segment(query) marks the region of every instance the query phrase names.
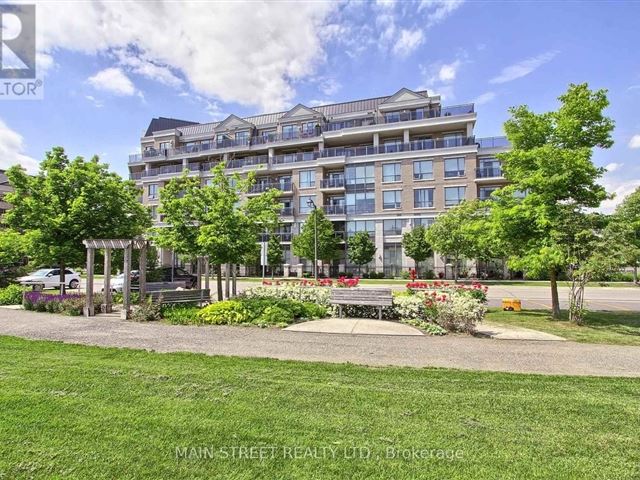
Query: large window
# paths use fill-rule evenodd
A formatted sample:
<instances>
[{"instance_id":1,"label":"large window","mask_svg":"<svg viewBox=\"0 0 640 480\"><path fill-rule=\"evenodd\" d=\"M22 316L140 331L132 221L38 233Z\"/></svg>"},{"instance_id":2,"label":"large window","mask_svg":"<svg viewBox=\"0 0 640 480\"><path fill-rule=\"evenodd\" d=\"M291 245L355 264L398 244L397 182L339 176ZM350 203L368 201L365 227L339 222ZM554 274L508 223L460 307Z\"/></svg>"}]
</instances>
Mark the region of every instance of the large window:
<instances>
[{"instance_id":1,"label":"large window","mask_svg":"<svg viewBox=\"0 0 640 480\"><path fill-rule=\"evenodd\" d=\"M500 188L499 186L484 186L479 188L479 196L480 200L487 200L491 199L491 195L492 193Z\"/></svg>"},{"instance_id":2,"label":"large window","mask_svg":"<svg viewBox=\"0 0 640 480\"><path fill-rule=\"evenodd\" d=\"M155 205L153 205L149 207L150 215L152 220L157 220L158 218L158 207Z\"/></svg>"},{"instance_id":3,"label":"large window","mask_svg":"<svg viewBox=\"0 0 640 480\"><path fill-rule=\"evenodd\" d=\"M157 184L149 184L148 187L148 195L149 199L154 199L158 198L159 185Z\"/></svg>"},{"instance_id":4,"label":"large window","mask_svg":"<svg viewBox=\"0 0 640 480\"><path fill-rule=\"evenodd\" d=\"M347 193L346 196L347 214L355 214L374 213L375 209L375 191L367 191L369 192Z\"/></svg>"},{"instance_id":5,"label":"large window","mask_svg":"<svg viewBox=\"0 0 640 480\"><path fill-rule=\"evenodd\" d=\"M374 184L375 180L374 166L371 162L367 164L363 164L350 166L345 167L345 177L347 186L367 184Z\"/></svg>"},{"instance_id":6,"label":"large window","mask_svg":"<svg viewBox=\"0 0 640 480\"><path fill-rule=\"evenodd\" d=\"M386 275L397 275L401 272L402 268L402 247L400 243L390 243L388 244L384 244L383 249L383 264L384 270Z\"/></svg>"},{"instance_id":7,"label":"large window","mask_svg":"<svg viewBox=\"0 0 640 480\"><path fill-rule=\"evenodd\" d=\"M425 188L423 189L414 189L414 208L429 208L433 207L434 195L434 188Z\"/></svg>"},{"instance_id":8,"label":"large window","mask_svg":"<svg viewBox=\"0 0 640 480\"><path fill-rule=\"evenodd\" d=\"M401 190L394 190L390 191L383 191L383 209L397 209L401 208Z\"/></svg>"},{"instance_id":9,"label":"large window","mask_svg":"<svg viewBox=\"0 0 640 480\"><path fill-rule=\"evenodd\" d=\"M428 228L430 226L435 222L435 219L431 217L426 217L422 218L414 218L412 222L413 226L423 226Z\"/></svg>"},{"instance_id":10,"label":"large window","mask_svg":"<svg viewBox=\"0 0 640 480\"><path fill-rule=\"evenodd\" d=\"M400 219L388 219L383 221L383 229L384 235L401 235L403 226L404 220Z\"/></svg>"},{"instance_id":11,"label":"large window","mask_svg":"<svg viewBox=\"0 0 640 480\"><path fill-rule=\"evenodd\" d=\"M430 160L420 160L418 161L414 161L413 166L413 174L414 180L428 180L433 179L433 162Z\"/></svg>"},{"instance_id":12,"label":"large window","mask_svg":"<svg viewBox=\"0 0 640 480\"><path fill-rule=\"evenodd\" d=\"M287 139L291 139L296 138L297 126L295 125L286 125L282 127L282 138L286 140Z\"/></svg>"},{"instance_id":13,"label":"large window","mask_svg":"<svg viewBox=\"0 0 640 480\"><path fill-rule=\"evenodd\" d=\"M303 170L299 172L299 183L300 188L311 188L315 187L315 170Z\"/></svg>"},{"instance_id":14,"label":"large window","mask_svg":"<svg viewBox=\"0 0 640 480\"><path fill-rule=\"evenodd\" d=\"M347 221L346 224L347 235L351 237L354 233L363 231L368 233L371 237L375 237L375 221L371 220L360 220L356 221Z\"/></svg>"},{"instance_id":15,"label":"large window","mask_svg":"<svg viewBox=\"0 0 640 480\"><path fill-rule=\"evenodd\" d=\"M448 133L443 135L443 146L446 148L462 146L464 142L464 138L462 133L457 132L455 133Z\"/></svg>"},{"instance_id":16,"label":"large window","mask_svg":"<svg viewBox=\"0 0 640 480\"><path fill-rule=\"evenodd\" d=\"M299 199L299 210L300 214L306 214L310 213L313 209L313 207L309 205L309 200L313 200L315 203L316 199L315 195L309 195L307 196L300 196Z\"/></svg>"},{"instance_id":17,"label":"large window","mask_svg":"<svg viewBox=\"0 0 640 480\"><path fill-rule=\"evenodd\" d=\"M382 182L397 182L401 180L401 163L389 163L382 165Z\"/></svg>"},{"instance_id":18,"label":"large window","mask_svg":"<svg viewBox=\"0 0 640 480\"><path fill-rule=\"evenodd\" d=\"M249 132L247 131L236 132L235 137L236 141L238 141L238 144L244 145L244 144L248 143L249 136Z\"/></svg>"},{"instance_id":19,"label":"large window","mask_svg":"<svg viewBox=\"0 0 640 480\"><path fill-rule=\"evenodd\" d=\"M445 207L455 206L461 203L465 198L466 187L447 187L443 190L445 190Z\"/></svg>"},{"instance_id":20,"label":"large window","mask_svg":"<svg viewBox=\"0 0 640 480\"><path fill-rule=\"evenodd\" d=\"M445 178L459 177L464 176L465 172L465 160L463 156L458 158L451 158L445 159L445 172L444 174Z\"/></svg>"}]
</instances>

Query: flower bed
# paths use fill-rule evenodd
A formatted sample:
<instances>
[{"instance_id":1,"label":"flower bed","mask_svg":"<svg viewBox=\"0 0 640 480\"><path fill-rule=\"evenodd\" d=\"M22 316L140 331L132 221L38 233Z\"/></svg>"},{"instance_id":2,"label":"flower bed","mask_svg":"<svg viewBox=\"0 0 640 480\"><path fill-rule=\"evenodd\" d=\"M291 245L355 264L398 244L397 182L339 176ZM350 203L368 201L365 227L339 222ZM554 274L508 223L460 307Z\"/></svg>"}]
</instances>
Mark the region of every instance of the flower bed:
<instances>
[{"instance_id":1,"label":"flower bed","mask_svg":"<svg viewBox=\"0 0 640 480\"><path fill-rule=\"evenodd\" d=\"M79 294L49 295L36 291L24 292L23 299L23 305L25 310L29 310L41 312L58 313L66 315L77 316L82 315L85 302L85 296Z\"/></svg>"},{"instance_id":2,"label":"flower bed","mask_svg":"<svg viewBox=\"0 0 640 480\"><path fill-rule=\"evenodd\" d=\"M412 292L424 291L435 292L441 292L441 294L451 294L458 293L464 295L466 295L486 303L487 297L488 287L479 283L475 282L470 285L457 284L453 284L446 282L441 282L437 281L433 282L415 281L411 281L406 284L407 289Z\"/></svg>"},{"instance_id":3,"label":"flower bed","mask_svg":"<svg viewBox=\"0 0 640 480\"><path fill-rule=\"evenodd\" d=\"M334 286L334 280L327 278L323 279L315 280L304 279L298 280L263 280L261 285L268 286L285 286L290 285L306 287L330 287ZM357 277L348 278L350 277L341 276L335 281L335 286L339 288L350 288L357 287L361 278Z\"/></svg>"}]
</instances>

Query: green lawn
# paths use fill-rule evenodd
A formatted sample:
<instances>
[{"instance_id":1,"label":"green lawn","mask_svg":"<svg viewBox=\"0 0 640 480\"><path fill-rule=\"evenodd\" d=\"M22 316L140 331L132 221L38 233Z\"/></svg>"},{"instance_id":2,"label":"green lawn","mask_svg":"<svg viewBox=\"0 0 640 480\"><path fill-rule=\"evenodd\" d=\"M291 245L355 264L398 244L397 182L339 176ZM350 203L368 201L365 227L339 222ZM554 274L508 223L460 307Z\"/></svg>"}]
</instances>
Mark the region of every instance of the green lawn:
<instances>
[{"instance_id":1,"label":"green lawn","mask_svg":"<svg viewBox=\"0 0 640 480\"><path fill-rule=\"evenodd\" d=\"M151 478L291 479L300 478L372 479L457 478L461 479L570 478L637 478L640 474L640 380L467 372L441 369L378 368L182 354L161 354L130 350L108 349L0 337L0 478ZM423 458L386 458L388 449L422 452ZM263 450L264 460L235 457L257 455L259 446L275 448ZM361 448L363 458L353 458L352 447ZM176 457L186 446L190 459ZM290 458L308 454L318 458Z\"/></svg>"},{"instance_id":2,"label":"green lawn","mask_svg":"<svg viewBox=\"0 0 640 480\"><path fill-rule=\"evenodd\" d=\"M579 326L568 321L567 312L563 312L563 320L557 321L552 320L549 311L543 310L524 310L520 312L505 312L500 309L494 308L489 310L485 320L498 324L513 325L534 329L557 335L573 341L585 343L596 343L640 346L640 312L588 312L585 325Z\"/></svg>"}]
</instances>

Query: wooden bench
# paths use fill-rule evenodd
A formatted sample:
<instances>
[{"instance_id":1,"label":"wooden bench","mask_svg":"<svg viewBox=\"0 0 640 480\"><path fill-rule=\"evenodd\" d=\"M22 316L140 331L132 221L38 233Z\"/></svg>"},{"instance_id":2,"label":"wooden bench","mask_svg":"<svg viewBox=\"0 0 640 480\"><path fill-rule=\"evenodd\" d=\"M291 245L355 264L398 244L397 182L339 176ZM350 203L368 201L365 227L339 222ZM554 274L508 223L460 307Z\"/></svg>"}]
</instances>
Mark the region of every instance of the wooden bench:
<instances>
[{"instance_id":1,"label":"wooden bench","mask_svg":"<svg viewBox=\"0 0 640 480\"><path fill-rule=\"evenodd\" d=\"M146 283L145 289L147 293L160 291L167 290L176 290L179 288L186 289L186 282L182 281L177 281L175 282L150 282ZM135 289L140 289L137 285Z\"/></svg>"},{"instance_id":2,"label":"wooden bench","mask_svg":"<svg viewBox=\"0 0 640 480\"><path fill-rule=\"evenodd\" d=\"M147 295L153 303L171 304L190 303L196 303L200 305L210 302L210 289L191 289L189 290L162 290L149 292Z\"/></svg>"},{"instance_id":3,"label":"wooden bench","mask_svg":"<svg viewBox=\"0 0 640 480\"><path fill-rule=\"evenodd\" d=\"M363 288L358 287L354 288L335 288L331 290L330 304L339 306L339 317L342 318L342 305L359 305L374 306L378 307L379 315L379 319L382 320L382 308L392 306L393 300L391 289L369 288Z\"/></svg>"}]
</instances>

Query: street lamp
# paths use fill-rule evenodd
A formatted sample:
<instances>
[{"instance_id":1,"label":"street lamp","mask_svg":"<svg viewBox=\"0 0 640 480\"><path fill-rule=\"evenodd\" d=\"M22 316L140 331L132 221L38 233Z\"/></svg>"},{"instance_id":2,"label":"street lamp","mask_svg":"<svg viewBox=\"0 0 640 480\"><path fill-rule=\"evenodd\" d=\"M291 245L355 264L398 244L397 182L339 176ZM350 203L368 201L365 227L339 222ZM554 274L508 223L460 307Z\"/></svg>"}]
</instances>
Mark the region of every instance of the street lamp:
<instances>
[{"instance_id":1,"label":"street lamp","mask_svg":"<svg viewBox=\"0 0 640 480\"><path fill-rule=\"evenodd\" d=\"M317 282L318 279L317 265L318 257L318 249L317 226L317 207L314 201L310 198L307 202L308 207L313 208L314 212L314 277Z\"/></svg>"}]
</instances>

